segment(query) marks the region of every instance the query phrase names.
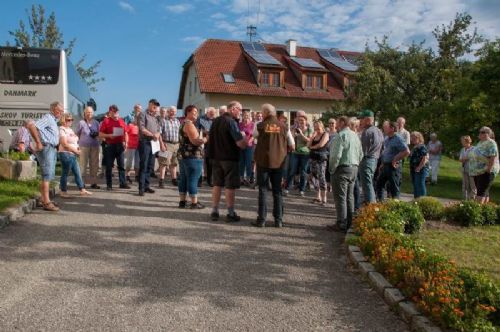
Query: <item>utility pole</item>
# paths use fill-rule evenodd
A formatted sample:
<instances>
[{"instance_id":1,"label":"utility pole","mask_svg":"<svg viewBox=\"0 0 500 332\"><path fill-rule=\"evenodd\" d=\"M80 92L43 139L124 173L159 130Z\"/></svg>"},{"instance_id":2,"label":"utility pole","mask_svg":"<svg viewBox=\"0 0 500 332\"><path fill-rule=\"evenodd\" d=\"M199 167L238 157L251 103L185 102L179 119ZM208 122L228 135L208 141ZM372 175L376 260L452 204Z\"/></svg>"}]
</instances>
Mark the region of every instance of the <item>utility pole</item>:
<instances>
[{"instance_id":1,"label":"utility pole","mask_svg":"<svg viewBox=\"0 0 500 332\"><path fill-rule=\"evenodd\" d=\"M252 42L257 33L256 32L257 27L252 25L248 25L247 28L247 36L249 37L249 41Z\"/></svg>"}]
</instances>

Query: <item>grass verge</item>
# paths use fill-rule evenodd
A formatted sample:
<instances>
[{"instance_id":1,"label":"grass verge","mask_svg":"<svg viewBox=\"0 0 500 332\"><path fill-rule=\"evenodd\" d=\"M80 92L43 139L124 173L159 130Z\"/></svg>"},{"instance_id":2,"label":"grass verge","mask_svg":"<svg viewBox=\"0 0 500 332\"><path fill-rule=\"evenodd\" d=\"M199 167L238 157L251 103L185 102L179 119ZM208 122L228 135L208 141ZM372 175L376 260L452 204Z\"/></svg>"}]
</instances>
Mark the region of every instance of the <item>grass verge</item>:
<instances>
[{"instance_id":1,"label":"grass verge","mask_svg":"<svg viewBox=\"0 0 500 332\"><path fill-rule=\"evenodd\" d=\"M481 271L487 273L500 287L500 255L500 225L494 226L462 227L455 227L451 226L442 228L430 227L424 228L417 238L421 244L426 248L456 262L458 266L470 269L477 272Z\"/></svg>"},{"instance_id":2,"label":"grass verge","mask_svg":"<svg viewBox=\"0 0 500 332\"><path fill-rule=\"evenodd\" d=\"M429 196L461 200L462 198L462 185L461 164L459 161L443 156L441 161L438 179L438 183L432 186L428 185L427 188L427 195ZM407 160L404 165L403 175L402 192L407 193L413 193L413 189L409 172L409 163ZM490 200L500 205L500 176L497 176L490 191Z\"/></svg>"},{"instance_id":3,"label":"grass verge","mask_svg":"<svg viewBox=\"0 0 500 332\"><path fill-rule=\"evenodd\" d=\"M22 203L24 201L31 198L39 192L39 180L21 181L6 180L0 179L0 212L4 211L7 208L16 204Z\"/></svg>"}]
</instances>

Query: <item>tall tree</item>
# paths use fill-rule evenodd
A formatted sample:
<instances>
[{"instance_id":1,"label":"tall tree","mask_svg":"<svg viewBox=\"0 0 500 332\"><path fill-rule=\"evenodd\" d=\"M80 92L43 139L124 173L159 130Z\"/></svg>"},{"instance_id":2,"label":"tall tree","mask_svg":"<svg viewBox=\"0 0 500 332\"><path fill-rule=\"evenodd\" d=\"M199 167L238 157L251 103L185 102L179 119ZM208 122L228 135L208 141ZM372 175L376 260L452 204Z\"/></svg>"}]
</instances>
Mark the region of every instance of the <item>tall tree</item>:
<instances>
[{"instance_id":1,"label":"tall tree","mask_svg":"<svg viewBox=\"0 0 500 332\"><path fill-rule=\"evenodd\" d=\"M68 57L72 54L76 39L71 39L65 48L65 42L63 38L63 34L57 25L56 20L55 13L51 12L47 19L43 5L36 6L32 4L31 11L26 10L27 18L27 24L22 20L19 21L19 27L13 31L8 32L14 39L15 46L22 47L29 47L52 48L60 49L64 48ZM96 84L104 80L104 77L98 77L98 69L101 64L101 60L85 68L84 63L87 55L85 53L75 64L76 68L82 77L87 83L91 91L97 91Z\"/></svg>"}]
</instances>

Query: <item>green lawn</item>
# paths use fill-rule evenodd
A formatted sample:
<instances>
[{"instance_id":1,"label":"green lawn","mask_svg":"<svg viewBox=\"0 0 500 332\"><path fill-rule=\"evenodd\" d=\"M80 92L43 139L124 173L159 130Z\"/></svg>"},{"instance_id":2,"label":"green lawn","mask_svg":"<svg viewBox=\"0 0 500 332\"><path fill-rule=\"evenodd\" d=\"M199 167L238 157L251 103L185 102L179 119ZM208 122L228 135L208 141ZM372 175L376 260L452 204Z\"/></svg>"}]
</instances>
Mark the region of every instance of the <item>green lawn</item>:
<instances>
[{"instance_id":1,"label":"green lawn","mask_svg":"<svg viewBox=\"0 0 500 332\"><path fill-rule=\"evenodd\" d=\"M39 180L25 181L19 181L5 180L1 179L0 182L0 212L4 210L4 209L13 205L21 203L26 200L33 197L39 192Z\"/></svg>"},{"instance_id":2,"label":"green lawn","mask_svg":"<svg viewBox=\"0 0 500 332\"><path fill-rule=\"evenodd\" d=\"M443 157L441 163L438 179L438 184L433 186L427 185L427 195L430 196L461 200L462 198L462 193L461 189L462 185L461 166L460 162L447 157ZM409 171L409 163L407 160L404 166L403 177L402 192L409 193L413 193L413 189L410 178ZM490 192L490 200L500 204L500 175L497 176Z\"/></svg>"},{"instance_id":3,"label":"green lawn","mask_svg":"<svg viewBox=\"0 0 500 332\"><path fill-rule=\"evenodd\" d=\"M500 285L500 244L500 225L495 226L461 227L453 227L442 229L429 228L422 230L418 237L422 244L431 251L444 256L455 261L458 266L470 268L475 271L483 271L489 275L494 281Z\"/></svg>"}]
</instances>

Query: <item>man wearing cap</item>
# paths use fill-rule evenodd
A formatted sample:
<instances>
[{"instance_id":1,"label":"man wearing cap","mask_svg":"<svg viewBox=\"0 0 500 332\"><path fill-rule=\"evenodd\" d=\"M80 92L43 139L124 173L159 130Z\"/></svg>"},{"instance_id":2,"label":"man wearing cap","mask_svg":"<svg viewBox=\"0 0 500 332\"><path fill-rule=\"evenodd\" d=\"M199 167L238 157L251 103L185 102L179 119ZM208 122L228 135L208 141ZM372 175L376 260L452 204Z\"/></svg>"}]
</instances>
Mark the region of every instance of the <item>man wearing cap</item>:
<instances>
[{"instance_id":1,"label":"man wearing cap","mask_svg":"<svg viewBox=\"0 0 500 332\"><path fill-rule=\"evenodd\" d=\"M331 175L334 198L337 215L337 221L335 225L326 227L330 230L346 232L351 225L354 211L354 184L357 174L359 165L363 157L361 142L357 134L350 129L350 125L351 119L345 116L341 116L337 121L338 134L333 140L330 152L329 169Z\"/></svg>"},{"instance_id":2,"label":"man wearing cap","mask_svg":"<svg viewBox=\"0 0 500 332\"><path fill-rule=\"evenodd\" d=\"M105 118L101 124L99 131L99 138L104 139L106 143L106 148L104 151L104 156L106 168L106 177L107 189L108 191L112 190L112 167L116 158L118 171L120 188L130 189L126 182L124 163L124 157L126 137L126 125L123 119L119 117L119 108L115 105L111 105L109 108L108 117Z\"/></svg>"},{"instance_id":3,"label":"man wearing cap","mask_svg":"<svg viewBox=\"0 0 500 332\"><path fill-rule=\"evenodd\" d=\"M152 152L152 144L159 141L161 151L165 151L165 147L161 137L161 121L158 115L159 102L155 99L151 99L148 103L147 111L140 114L138 118L139 136L140 137L139 142L140 168L139 173L139 196L144 196L145 192L150 193L156 192L150 188L150 174L154 167L155 158Z\"/></svg>"},{"instance_id":4,"label":"man wearing cap","mask_svg":"<svg viewBox=\"0 0 500 332\"><path fill-rule=\"evenodd\" d=\"M384 139L382 131L374 125L374 113L369 110L364 110L359 114L360 124L362 130L361 139L363 154L364 155L359 166L359 170L361 185L364 197L364 203L366 204L371 203L376 201L374 186L374 176L377 164L383 145Z\"/></svg>"}]
</instances>

